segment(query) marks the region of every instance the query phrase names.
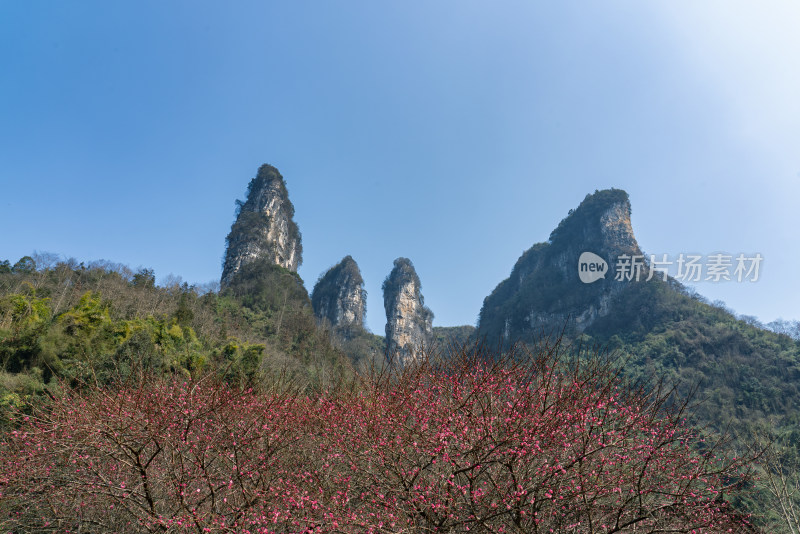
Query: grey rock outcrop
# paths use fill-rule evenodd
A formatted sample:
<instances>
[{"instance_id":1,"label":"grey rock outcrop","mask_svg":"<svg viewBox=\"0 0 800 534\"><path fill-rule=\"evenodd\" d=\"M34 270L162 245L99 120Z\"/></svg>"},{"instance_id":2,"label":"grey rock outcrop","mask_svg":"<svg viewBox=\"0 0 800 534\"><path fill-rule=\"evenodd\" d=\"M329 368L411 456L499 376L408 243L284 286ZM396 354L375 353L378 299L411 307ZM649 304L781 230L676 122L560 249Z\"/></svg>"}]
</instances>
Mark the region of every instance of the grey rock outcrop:
<instances>
[{"instance_id":1,"label":"grey rock outcrop","mask_svg":"<svg viewBox=\"0 0 800 534\"><path fill-rule=\"evenodd\" d=\"M405 365L412 362L422 348L430 346L433 334L432 322L434 313L424 305L420 280L410 260L406 258L399 258L394 261L393 269L382 285L387 322L385 331L387 354L396 365Z\"/></svg>"},{"instance_id":2,"label":"grey rock outcrop","mask_svg":"<svg viewBox=\"0 0 800 534\"><path fill-rule=\"evenodd\" d=\"M312 292L311 300L315 315L320 321L325 320L337 330L348 330L354 328L363 328L364 317L366 310L366 292L364 288L364 282L357 264L353 258L348 255L339 263L331 268L319 278Z\"/></svg>"},{"instance_id":3,"label":"grey rock outcrop","mask_svg":"<svg viewBox=\"0 0 800 534\"><path fill-rule=\"evenodd\" d=\"M238 207L236 219L226 239L227 246L221 282L223 287L229 284L235 274L246 264L256 260L264 259L294 272L302 262L302 252L301 235L297 225L293 220L294 208L289 198L284 179L276 168L265 163L259 168L256 177L249 182L246 202L237 201Z\"/></svg>"},{"instance_id":4,"label":"grey rock outcrop","mask_svg":"<svg viewBox=\"0 0 800 534\"><path fill-rule=\"evenodd\" d=\"M523 253L515 265L509 278L500 283L484 301L479 317L478 334L490 340L500 339L506 341L529 340L531 336L544 331L556 331L568 324L580 331L586 330L597 318L610 313L612 297L635 280L637 269L639 281L644 281L648 277L649 267L644 261L631 225L631 208L627 192L610 188L587 196L583 202L565 218L551 234L548 242L537 244ZM600 264L605 263L603 272L588 283L579 275L579 260L586 251ZM617 279L616 270L619 261L635 257L631 262L634 267L628 271L633 277Z\"/></svg>"}]
</instances>

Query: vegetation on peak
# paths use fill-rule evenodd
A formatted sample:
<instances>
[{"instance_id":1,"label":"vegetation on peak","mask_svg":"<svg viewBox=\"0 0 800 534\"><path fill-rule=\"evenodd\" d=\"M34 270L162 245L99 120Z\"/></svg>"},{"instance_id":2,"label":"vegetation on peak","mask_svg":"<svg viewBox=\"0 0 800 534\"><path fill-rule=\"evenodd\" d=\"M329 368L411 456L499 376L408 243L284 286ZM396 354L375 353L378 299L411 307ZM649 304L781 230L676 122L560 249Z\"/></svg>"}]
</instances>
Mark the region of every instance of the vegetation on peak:
<instances>
[{"instance_id":1,"label":"vegetation on peak","mask_svg":"<svg viewBox=\"0 0 800 534\"><path fill-rule=\"evenodd\" d=\"M392 278L402 282L408 279L413 280L416 285L420 286L420 281L413 264L410 259L403 257L398 257L393 262L393 268L390 274L387 278Z\"/></svg>"},{"instance_id":2,"label":"vegetation on peak","mask_svg":"<svg viewBox=\"0 0 800 534\"><path fill-rule=\"evenodd\" d=\"M338 263L319 275L312 294L312 301L315 300L313 296L316 292L321 283L325 286L328 281L332 282L335 278L345 276L355 285L362 286L364 281L357 263L349 254Z\"/></svg>"},{"instance_id":3,"label":"vegetation on peak","mask_svg":"<svg viewBox=\"0 0 800 534\"><path fill-rule=\"evenodd\" d=\"M410 259L403 257L399 257L393 261L393 268L382 284L382 289L384 296L384 301L388 314L389 307L394 301L401 286L410 282L414 284L416 288L421 289L421 282Z\"/></svg>"},{"instance_id":4,"label":"vegetation on peak","mask_svg":"<svg viewBox=\"0 0 800 534\"><path fill-rule=\"evenodd\" d=\"M612 188L603 190L596 190L594 194L588 194L576 209L571 209L567 217L561 220L557 227L550 233L549 243L564 240L570 241L575 237L581 234L587 223L592 224L599 221L602 215L610 208L617 204L623 204L630 214L631 206L627 192L621 189Z\"/></svg>"},{"instance_id":5,"label":"vegetation on peak","mask_svg":"<svg viewBox=\"0 0 800 534\"><path fill-rule=\"evenodd\" d=\"M285 180L276 167L265 163L260 166L255 177L249 182L247 190L247 200L241 205L245 205L251 198L255 198L259 191L272 186L276 187L285 204L284 208L287 212L289 219L293 218L295 213L294 207L290 200Z\"/></svg>"},{"instance_id":6,"label":"vegetation on peak","mask_svg":"<svg viewBox=\"0 0 800 534\"><path fill-rule=\"evenodd\" d=\"M359 268L357 262L353 259L351 255L346 255L341 261L338 265L340 269L344 270L357 284L363 284L364 282Z\"/></svg>"}]
</instances>

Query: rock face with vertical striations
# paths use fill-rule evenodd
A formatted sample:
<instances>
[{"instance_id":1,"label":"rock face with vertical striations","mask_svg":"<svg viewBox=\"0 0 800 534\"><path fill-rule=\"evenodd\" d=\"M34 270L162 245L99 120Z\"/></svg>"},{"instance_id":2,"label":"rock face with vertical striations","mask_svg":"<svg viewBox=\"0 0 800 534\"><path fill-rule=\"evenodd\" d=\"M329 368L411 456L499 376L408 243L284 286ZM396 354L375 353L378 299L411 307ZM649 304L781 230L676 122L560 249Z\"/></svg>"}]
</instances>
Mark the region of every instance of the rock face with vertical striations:
<instances>
[{"instance_id":1,"label":"rock face with vertical striations","mask_svg":"<svg viewBox=\"0 0 800 534\"><path fill-rule=\"evenodd\" d=\"M572 328L582 332L597 319L609 313L612 297L632 282L628 279L614 279L617 262L627 257L638 257L639 279L646 279L650 271L641 258L642 253L634 236L630 220L631 208L627 192L617 189L608 189L587 196L583 202L565 218L551 234L548 242L537 244L523 253L515 265L509 278L500 283L484 301L479 318L478 335L490 340L516 341L527 340L544 331L556 331L571 321Z\"/></svg>"},{"instance_id":2,"label":"rock face with vertical striations","mask_svg":"<svg viewBox=\"0 0 800 534\"><path fill-rule=\"evenodd\" d=\"M302 252L301 235L297 225L293 220L294 212L283 177L275 167L265 164L260 167L256 176L249 183L245 202L237 201L238 207L236 219L226 239L227 246L221 282L223 288L229 284L234 276L243 266L256 260L264 259L294 272L302 262Z\"/></svg>"},{"instance_id":3,"label":"rock face with vertical striations","mask_svg":"<svg viewBox=\"0 0 800 534\"><path fill-rule=\"evenodd\" d=\"M331 268L319 278L313 290L311 298L315 316L321 321L327 321L335 330L346 331L356 328L363 328L364 318L366 310L366 292L364 288L364 281L358 266L354 259L348 255L339 263Z\"/></svg>"},{"instance_id":4,"label":"rock face with vertical striations","mask_svg":"<svg viewBox=\"0 0 800 534\"><path fill-rule=\"evenodd\" d=\"M419 350L430 345L433 333L432 324L433 312L424 305L420 280L410 260L406 258L399 258L394 261L394 268L383 283L384 305L387 317L386 332L386 345L388 357L393 357L396 364L405 365L413 361Z\"/></svg>"}]
</instances>

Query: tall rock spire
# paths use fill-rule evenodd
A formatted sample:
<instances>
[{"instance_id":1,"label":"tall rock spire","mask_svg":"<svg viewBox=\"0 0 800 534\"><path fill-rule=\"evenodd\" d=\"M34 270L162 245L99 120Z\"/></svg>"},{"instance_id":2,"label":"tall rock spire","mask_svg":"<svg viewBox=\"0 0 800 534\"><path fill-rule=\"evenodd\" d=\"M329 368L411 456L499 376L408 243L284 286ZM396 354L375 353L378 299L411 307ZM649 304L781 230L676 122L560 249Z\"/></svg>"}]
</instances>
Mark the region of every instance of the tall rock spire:
<instances>
[{"instance_id":1,"label":"tall rock spire","mask_svg":"<svg viewBox=\"0 0 800 534\"><path fill-rule=\"evenodd\" d=\"M358 266L354 259L348 255L339 263L331 268L318 279L311 296L312 304L315 314L319 320L327 320L334 328L339 329L362 328L366 309L366 292L364 288L364 281Z\"/></svg>"},{"instance_id":2,"label":"tall rock spire","mask_svg":"<svg viewBox=\"0 0 800 534\"><path fill-rule=\"evenodd\" d=\"M398 365L405 365L412 361L421 348L430 346L433 332L432 326L433 312L424 305L424 299L421 293L421 283L412 263L409 259L401 257L395 260L393 269L383 283L384 305L387 317L386 330L386 341L387 353Z\"/></svg>"},{"instance_id":3,"label":"tall rock spire","mask_svg":"<svg viewBox=\"0 0 800 534\"><path fill-rule=\"evenodd\" d=\"M227 286L242 266L255 260L264 259L295 272L302 261L301 235L297 225L293 220L294 208L289 198L284 179L276 168L265 163L259 168L256 177L249 182L246 202L237 201L238 207L237 216L226 239L227 246L221 282L222 286Z\"/></svg>"}]
</instances>

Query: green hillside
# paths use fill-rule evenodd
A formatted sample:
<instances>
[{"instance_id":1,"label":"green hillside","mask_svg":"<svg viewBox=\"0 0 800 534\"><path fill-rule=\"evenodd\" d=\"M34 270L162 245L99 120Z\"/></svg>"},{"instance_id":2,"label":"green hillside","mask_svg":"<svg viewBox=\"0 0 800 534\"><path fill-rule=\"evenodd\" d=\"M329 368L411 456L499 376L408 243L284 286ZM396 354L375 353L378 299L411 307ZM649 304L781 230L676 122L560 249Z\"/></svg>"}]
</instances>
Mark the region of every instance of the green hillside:
<instances>
[{"instance_id":1,"label":"green hillside","mask_svg":"<svg viewBox=\"0 0 800 534\"><path fill-rule=\"evenodd\" d=\"M740 320L722 306L715 306L671 277L664 280L660 273L650 278L649 265L643 262L639 280L621 278L611 274L587 284L579 278L579 257L590 251L613 268L622 255L644 257L634 236L630 220L630 204L624 190L606 190L590 195L553 230L548 242L536 244L522 254L509 275L484 301L476 336L491 344L538 343L543 337L563 335L566 342L610 351L621 363L628 378L644 383L674 385L683 399L691 396L696 403L686 417L710 436L728 433L734 437L730 448L735 454L758 442L773 442L780 457L781 471L797 484L797 472L784 466L796 465L800 454L800 342L789 335L769 331L753 321ZM779 525L777 514L782 513L779 503L758 504L764 494L754 494L753 501L746 504L747 509L773 515L762 524ZM800 511L800 491L795 491L792 502Z\"/></svg>"},{"instance_id":2,"label":"green hillside","mask_svg":"<svg viewBox=\"0 0 800 534\"><path fill-rule=\"evenodd\" d=\"M19 405L63 381L71 385L83 383L108 383L127 379L131 374L153 372L191 377L213 372L231 382L258 386L266 375L280 375L307 388L319 388L339 383L352 373L348 359L332 343L328 334L316 326L307 292L298 274L265 262L248 263L222 293L204 292L186 284L157 287L153 272L145 269L135 273L123 266L103 262L87 265L68 260L40 270L29 257L12 266L7 261L0 264L0 406Z\"/></svg>"}]
</instances>

